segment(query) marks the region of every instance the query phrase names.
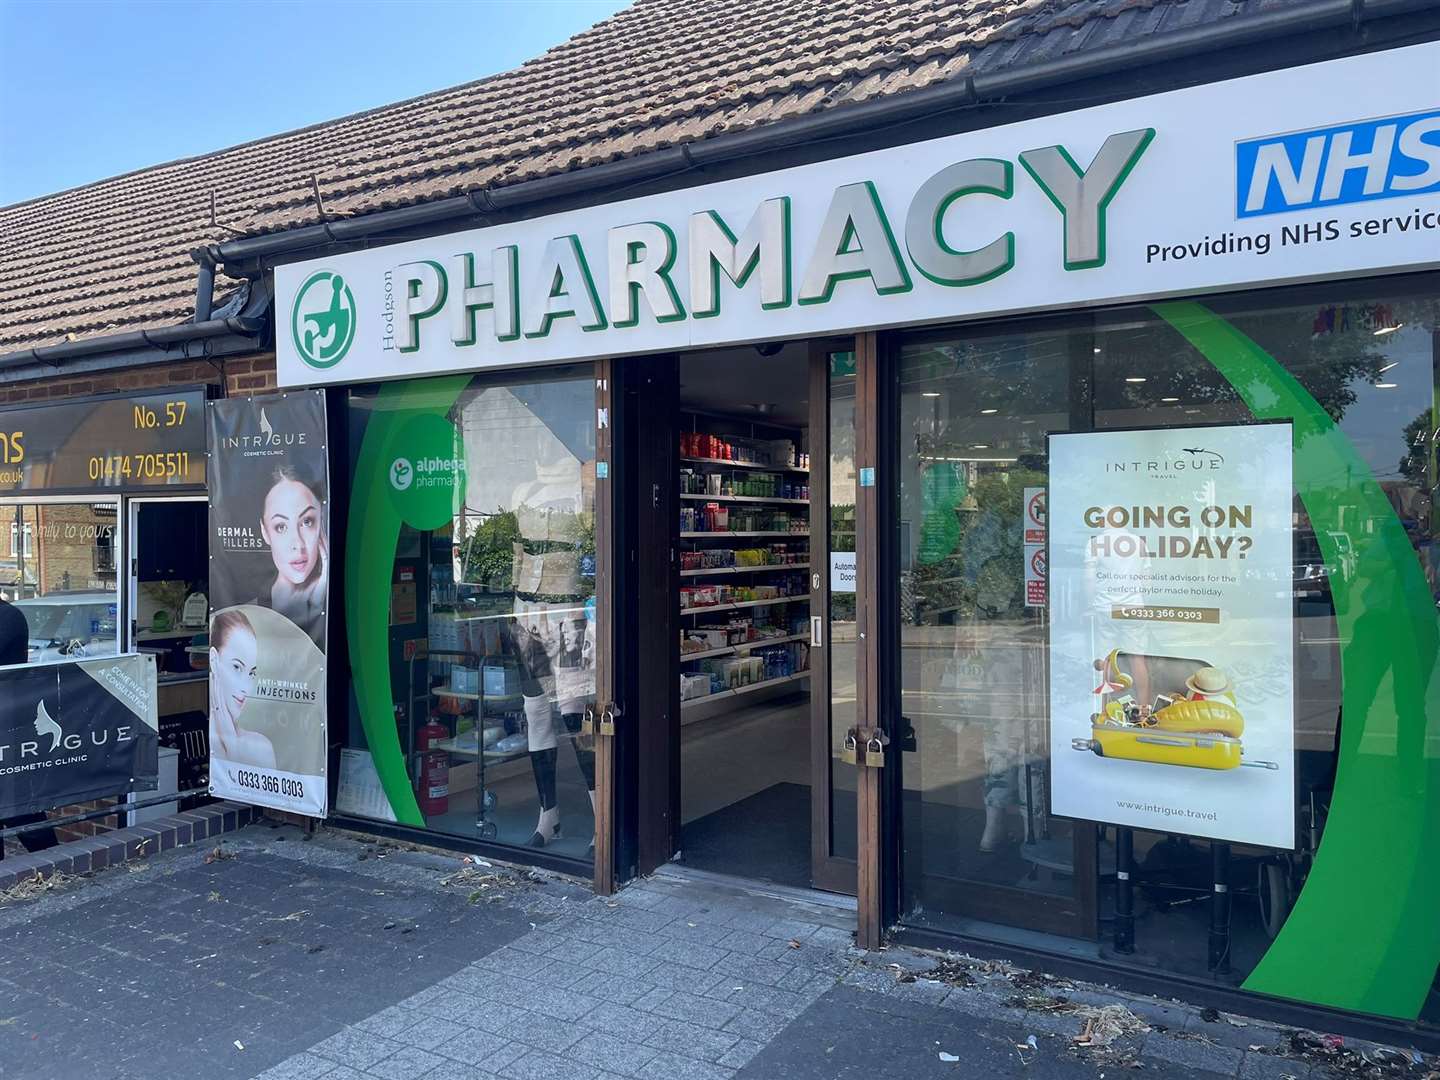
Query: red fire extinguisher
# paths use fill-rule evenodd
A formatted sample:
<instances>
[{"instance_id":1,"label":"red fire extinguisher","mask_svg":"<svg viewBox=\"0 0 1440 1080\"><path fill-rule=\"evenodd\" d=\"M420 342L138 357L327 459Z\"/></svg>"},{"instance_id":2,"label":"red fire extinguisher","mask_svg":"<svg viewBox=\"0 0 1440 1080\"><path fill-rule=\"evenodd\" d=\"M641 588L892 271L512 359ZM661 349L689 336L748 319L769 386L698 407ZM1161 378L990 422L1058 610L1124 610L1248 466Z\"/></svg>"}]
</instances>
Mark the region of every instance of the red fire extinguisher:
<instances>
[{"instance_id":1,"label":"red fire extinguisher","mask_svg":"<svg viewBox=\"0 0 1440 1080\"><path fill-rule=\"evenodd\" d=\"M421 811L427 816L448 813L449 756L447 751L431 748L432 744L449 738L449 730L433 717L416 732L417 750L419 754L419 783L418 800Z\"/></svg>"}]
</instances>

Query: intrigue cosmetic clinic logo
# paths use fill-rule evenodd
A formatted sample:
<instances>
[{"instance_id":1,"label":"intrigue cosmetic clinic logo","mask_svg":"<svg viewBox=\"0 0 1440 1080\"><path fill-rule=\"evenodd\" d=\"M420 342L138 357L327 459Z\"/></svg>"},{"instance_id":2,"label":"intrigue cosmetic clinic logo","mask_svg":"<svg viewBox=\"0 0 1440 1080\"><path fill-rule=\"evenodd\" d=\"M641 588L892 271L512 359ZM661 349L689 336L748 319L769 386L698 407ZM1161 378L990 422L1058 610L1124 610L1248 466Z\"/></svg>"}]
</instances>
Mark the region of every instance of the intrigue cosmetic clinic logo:
<instances>
[{"instance_id":1,"label":"intrigue cosmetic clinic logo","mask_svg":"<svg viewBox=\"0 0 1440 1080\"><path fill-rule=\"evenodd\" d=\"M291 316L292 339L297 352L303 361L312 368L327 369L339 363L348 351L354 339L356 327L356 310L353 294L342 276L327 270L320 270L310 275L296 293Z\"/></svg>"}]
</instances>

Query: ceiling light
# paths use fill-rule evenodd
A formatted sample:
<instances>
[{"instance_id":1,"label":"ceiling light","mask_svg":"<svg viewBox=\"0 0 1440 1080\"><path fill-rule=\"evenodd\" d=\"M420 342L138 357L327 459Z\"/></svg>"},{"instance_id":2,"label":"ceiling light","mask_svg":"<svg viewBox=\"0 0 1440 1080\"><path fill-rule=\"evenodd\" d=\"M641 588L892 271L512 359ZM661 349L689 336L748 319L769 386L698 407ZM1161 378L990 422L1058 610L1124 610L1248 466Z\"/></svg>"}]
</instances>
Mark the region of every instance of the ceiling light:
<instances>
[{"instance_id":1,"label":"ceiling light","mask_svg":"<svg viewBox=\"0 0 1440 1080\"><path fill-rule=\"evenodd\" d=\"M972 444L972 449L979 450L984 450L989 448L988 444Z\"/></svg>"},{"instance_id":2,"label":"ceiling light","mask_svg":"<svg viewBox=\"0 0 1440 1080\"><path fill-rule=\"evenodd\" d=\"M1096 346L1093 350L1094 354L1101 354L1102 350L1101 347Z\"/></svg>"},{"instance_id":3,"label":"ceiling light","mask_svg":"<svg viewBox=\"0 0 1440 1080\"><path fill-rule=\"evenodd\" d=\"M1190 415L1197 414L1201 411L1197 408L1187 408L1183 410L1183 412Z\"/></svg>"},{"instance_id":4,"label":"ceiling light","mask_svg":"<svg viewBox=\"0 0 1440 1080\"><path fill-rule=\"evenodd\" d=\"M1398 331L1405 324L1399 323L1393 326L1380 328L1373 332L1373 336L1384 336Z\"/></svg>"},{"instance_id":5,"label":"ceiling light","mask_svg":"<svg viewBox=\"0 0 1440 1080\"><path fill-rule=\"evenodd\" d=\"M1391 382L1374 383L1376 389L1387 389L1396 388L1398 384Z\"/></svg>"},{"instance_id":6,"label":"ceiling light","mask_svg":"<svg viewBox=\"0 0 1440 1080\"><path fill-rule=\"evenodd\" d=\"M999 409L993 408L988 408L980 410L981 415L992 415L997 413Z\"/></svg>"},{"instance_id":7,"label":"ceiling light","mask_svg":"<svg viewBox=\"0 0 1440 1080\"><path fill-rule=\"evenodd\" d=\"M927 398L937 398L941 396L939 391L924 391L921 396Z\"/></svg>"},{"instance_id":8,"label":"ceiling light","mask_svg":"<svg viewBox=\"0 0 1440 1080\"><path fill-rule=\"evenodd\" d=\"M1399 365L1399 361L1394 361L1385 365L1378 369L1378 374L1382 374Z\"/></svg>"},{"instance_id":9,"label":"ceiling light","mask_svg":"<svg viewBox=\"0 0 1440 1080\"><path fill-rule=\"evenodd\" d=\"M1177 403L1180 399L1177 397L1163 397L1159 400L1163 403Z\"/></svg>"},{"instance_id":10,"label":"ceiling light","mask_svg":"<svg viewBox=\"0 0 1440 1080\"><path fill-rule=\"evenodd\" d=\"M1125 377L1126 383L1138 384L1147 382L1147 377L1135 376Z\"/></svg>"}]
</instances>

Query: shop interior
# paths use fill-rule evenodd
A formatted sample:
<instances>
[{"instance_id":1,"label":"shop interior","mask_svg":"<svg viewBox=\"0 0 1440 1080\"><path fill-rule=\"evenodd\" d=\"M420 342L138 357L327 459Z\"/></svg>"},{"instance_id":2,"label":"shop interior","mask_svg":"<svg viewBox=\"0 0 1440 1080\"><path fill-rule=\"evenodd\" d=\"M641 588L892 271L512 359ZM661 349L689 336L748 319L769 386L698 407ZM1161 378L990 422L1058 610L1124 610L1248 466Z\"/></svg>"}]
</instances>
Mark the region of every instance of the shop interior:
<instances>
[{"instance_id":1,"label":"shop interior","mask_svg":"<svg viewBox=\"0 0 1440 1080\"><path fill-rule=\"evenodd\" d=\"M209 648L208 643L208 504L203 496L175 499L129 499L133 573L129 581L132 650L156 657L160 735L161 790L190 790L208 785L208 733L207 729Z\"/></svg>"},{"instance_id":2,"label":"shop interior","mask_svg":"<svg viewBox=\"0 0 1440 1080\"><path fill-rule=\"evenodd\" d=\"M811 885L810 610L809 364L807 346L797 345L746 347L681 357L679 368L680 391L678 576L680 718L681 860L692 868L803 888Z\"/></svg>"}]
</instances>

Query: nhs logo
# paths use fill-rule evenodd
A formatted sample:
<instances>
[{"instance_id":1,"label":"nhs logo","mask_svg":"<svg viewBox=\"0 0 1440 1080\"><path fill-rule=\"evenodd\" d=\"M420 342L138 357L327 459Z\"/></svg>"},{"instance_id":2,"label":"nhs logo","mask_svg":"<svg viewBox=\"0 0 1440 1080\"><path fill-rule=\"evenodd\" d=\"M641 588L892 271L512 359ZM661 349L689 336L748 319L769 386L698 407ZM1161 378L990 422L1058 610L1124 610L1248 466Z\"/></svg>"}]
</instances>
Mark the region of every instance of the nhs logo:
<instances>
[{"instance_id":1,"label":"nhs logo","mask_svg":"<svg viewBox=\"0 0 1440 1080\"><path fill-rule=\"evenodd\" d=\"M1241 218L1389 198L1440 193L1440 109L1430 111L1259 138L1236 143L1237 217Z\"/></svg>"}]
</instances>

